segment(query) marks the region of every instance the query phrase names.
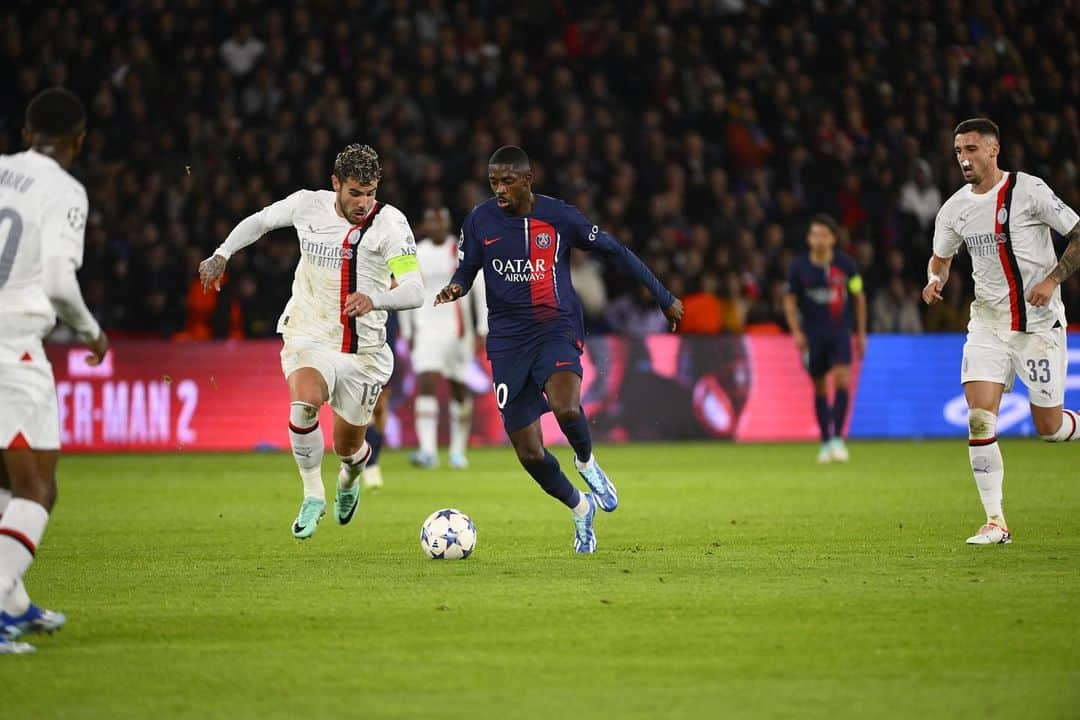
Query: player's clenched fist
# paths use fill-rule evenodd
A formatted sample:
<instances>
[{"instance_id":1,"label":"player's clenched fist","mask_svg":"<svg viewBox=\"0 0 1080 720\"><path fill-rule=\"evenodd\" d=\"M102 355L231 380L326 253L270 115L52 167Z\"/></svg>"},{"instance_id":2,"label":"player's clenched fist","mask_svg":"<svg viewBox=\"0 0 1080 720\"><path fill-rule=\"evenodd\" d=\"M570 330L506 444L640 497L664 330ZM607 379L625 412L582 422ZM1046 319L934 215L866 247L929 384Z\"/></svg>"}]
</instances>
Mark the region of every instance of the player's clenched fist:
<instances>
[{"instance_id":1,"label":"player's clenched fist","mask_svg":"<svg viewBox=\"0 0 1080 720\"><path fill-rule=\"evenodd\" d=\"M359 292L355 292L347 296L344 305L344 312L346 316L353 317L359 317L371 312L374 308L373 302L369 295Z\"/></svg>"},{"instance_id":2,"label":"player's clenched fist","mask_svg":"<svg viewBox=\"0 0 1080 720\"><path fill-rule=\"evenodd\" d=\"M922 298L927 305L932 305L943 300L941 292L944 284L939 280L932 279L927 283L922 292Z\"/></svg>"},{"instance_id":3,"label":"player's clenched fist","mask_svg":"<svg viewBox=\"0 0 1080 720\"><path fill-rule=\"evenodd\" d=\"M1058 284L1054 278L1048 277L1033 287L1027 297L1029 303L1035 307L1044 307L1048 305Z\"/></svg>"},{"instance_id":4,"label":"player's clenched fist","mask_svg":"<svg viewBox=\"0 0 1080 720\"><path fill-rule=\"evenodd\" d=\"M684 311L682 302L676 297L672 304L667 308L662 311L670 324L670 331L675 332L679 323L683 317Z\"/></svg>"},{"instance_id":5,"label":"player's clenched fist","mask_svg":"<svg viewBox=\"0 0 1080 720\"><path fill-rule=\"evenodd\" d=\"M221 279L224 273L227 261L224 257L215 254L201 262L199 266L199 275L203 286L204 292L209 290L212 285L216 291L220 291L221 287Z\"/></svg>"},{"instance_id":6,"label":"player's clenched fist","mask_svg":"<svg viewBox=\"0 0 1080 720\"><path fill-rule=\"evenodd\" d=\"M438 305L455 301L464 294L462 286L452 282L441 290L436 297L434 305Z\"/></svg>"},{"instance_id":7,"label":"player's clenched fist","mask_svg":"<svg viewBox=\"0 0 1080 720\"><path fill-rule=\"evenodd\" d=\"M97 366L102 362L109 349L109 341L104 331L101 331L94 339L87 343L87 347L91 352L86 358L86 363L90 366Z\"/></svg>"}]
</instances>

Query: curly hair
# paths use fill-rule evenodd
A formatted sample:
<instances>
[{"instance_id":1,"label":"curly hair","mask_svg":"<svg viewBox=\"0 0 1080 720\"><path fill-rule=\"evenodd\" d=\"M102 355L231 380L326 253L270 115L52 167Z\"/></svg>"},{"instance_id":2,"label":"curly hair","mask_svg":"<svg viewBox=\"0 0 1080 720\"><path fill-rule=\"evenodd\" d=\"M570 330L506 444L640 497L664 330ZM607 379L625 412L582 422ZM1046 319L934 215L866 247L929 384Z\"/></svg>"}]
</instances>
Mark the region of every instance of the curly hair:
<instances>
[{"instance_id":1,"label":"curly hair","mask_svg":"<svg viewBox=\"0 0 1080 720\"><path fill-rule=\"evenodd\" d=\"M350 144L343 149L337 156L334 165L333 173L341 182L352 178L362 185L375 184L381 177L381 166L379 162L377 153L370 145Z\"/></svg>"}]
</instances>

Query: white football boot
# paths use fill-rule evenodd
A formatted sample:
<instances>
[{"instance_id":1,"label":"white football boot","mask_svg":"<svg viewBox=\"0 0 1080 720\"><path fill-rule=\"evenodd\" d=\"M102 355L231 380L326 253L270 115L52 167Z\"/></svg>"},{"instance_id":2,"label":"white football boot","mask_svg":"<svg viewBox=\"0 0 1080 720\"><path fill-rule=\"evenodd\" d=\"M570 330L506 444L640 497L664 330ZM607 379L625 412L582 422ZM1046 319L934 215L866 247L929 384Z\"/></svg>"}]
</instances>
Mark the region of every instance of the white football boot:
<instances>
[{"instance_id":1,"label":"white football boot","mask_svg":"<svg viewBox=\"0 0 1080 720\"><path fill-rule=\"evenodd\" d=\"M978 545L986 545L1011 544L1012 540L1010 531L1006 528L1003 528L992 522L988 522L980 528L977 534L967 539L965 544Z\"/></svg>"},{"instance_id":2,"label":"white football boot","mask_svg":"<svg viewBox=\"0 0 1080 720\"><path fill-rule=\"evenodd\" d=\"M847 462L849 459L849 453L843 439L837 436L832 438L830 442L830 448L831 458L833 462Z\"/></svg>"}]
</instances>

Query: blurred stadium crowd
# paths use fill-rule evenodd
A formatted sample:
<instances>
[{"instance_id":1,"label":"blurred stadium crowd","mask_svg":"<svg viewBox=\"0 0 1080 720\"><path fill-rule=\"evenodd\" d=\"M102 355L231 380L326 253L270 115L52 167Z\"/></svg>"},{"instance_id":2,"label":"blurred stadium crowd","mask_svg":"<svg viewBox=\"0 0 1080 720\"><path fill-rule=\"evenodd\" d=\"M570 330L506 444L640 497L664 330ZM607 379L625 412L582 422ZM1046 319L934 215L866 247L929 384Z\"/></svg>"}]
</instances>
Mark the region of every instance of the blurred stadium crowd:
<instances>
[{"instance_id":1,"label":"blurred stadium crowd","mask_svg":"<svg viewBox=\"0 0 1080 720\"><path fill-rule=\"evenodd\" d=\"M0 153L21 150L22 111L33 93L61 83L85 98L90 133L75 174L87 184L91 209L82 279L88 302L106 328L114 332L192 338L270 335L289 292L298 250L291 231L279 231L233 259L222 296L204 295L194 282L198 262L247 214L301 187L327 188L333 157L345 142L369 142L380 152L385 170L378 197L405 210L419 236L450 231L486 195L486 158L499 144L521 144L536 160L536 190L567 199L630 245L687 304L686 332L733 332L782 326L783 271L792 253L802 251L808 215L829 211L844 227L842 245L862 266L870 298L871 330L887 333L963 329L971 282L963 269L948 286L948 302L927 310L918 304L936 209L962 182L952 155L952 127L967 116L988 115L1003 127L1002 167L1041 175L1073 208L1080 208L1080 49L1074 29L1080 20L1076 4L942 0L759 3L742 0L617 2L397 0L262 3L249 0L140 0L43 3L19 0L0 10ZM584 256L574 258L574 276L592 330L638 333L664 329L663 317L627 280ZM1074 276L1064 289L1067 311L1080 320L1080 279ZM451 227L435 210L449 208Z\"/></svg>"}]
</instances>

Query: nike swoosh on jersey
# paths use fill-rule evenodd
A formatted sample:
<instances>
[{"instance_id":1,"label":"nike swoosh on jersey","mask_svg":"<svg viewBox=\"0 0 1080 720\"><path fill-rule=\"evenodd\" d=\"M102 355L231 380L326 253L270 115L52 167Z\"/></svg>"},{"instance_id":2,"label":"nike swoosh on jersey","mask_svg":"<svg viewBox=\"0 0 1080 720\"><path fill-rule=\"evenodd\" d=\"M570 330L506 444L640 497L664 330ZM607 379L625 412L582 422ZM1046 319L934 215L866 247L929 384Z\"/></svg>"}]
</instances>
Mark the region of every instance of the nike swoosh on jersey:
<instances>
[{"instance_id":1,"label":"nike swoosh on jersey","mask_svg":"<svg viewBox=\"0 0 1080 720\"><path fill-rule=\"evenodd\" d=\"M491 238L483 238L483 245L490 245L500 240L501 240L501 236Z\"/></svg>"},{"instance_id":2,"label":"nike swoosh on jersey","mask_svg":"<svg viewBox=\"0 0 1080 720\"><path fill-rule=\"evenodd\" d=\"M557 361L554 366L558 367L569 366L574 364L573 361Z\"/></svg>"}]
</instances>

